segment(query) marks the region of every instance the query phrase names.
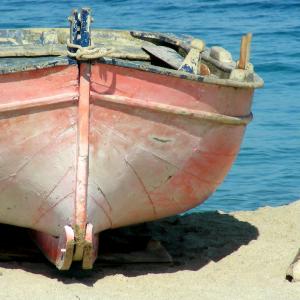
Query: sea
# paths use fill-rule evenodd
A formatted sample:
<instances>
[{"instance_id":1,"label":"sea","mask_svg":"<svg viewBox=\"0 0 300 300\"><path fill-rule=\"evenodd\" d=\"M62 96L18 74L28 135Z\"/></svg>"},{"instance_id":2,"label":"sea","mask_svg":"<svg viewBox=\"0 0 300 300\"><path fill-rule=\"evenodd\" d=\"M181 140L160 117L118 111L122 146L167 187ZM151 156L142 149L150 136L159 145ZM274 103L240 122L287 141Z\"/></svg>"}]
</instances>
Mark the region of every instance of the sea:
<instances>
[{"instance_id":1,"label":"sea","mask_svg":"<svg viewBox=\"0 0 300 300\"><path fill-rule=\"evenodd\" d=\"M241 1L233 0L185 0L162 1L158 0L105 0L101 1L43 0L36 1L22 0L0 0L0 28L49 27L68 27L67 18L73 8L92 7L94 19L93 27L97 28L130 29L191 35L203 39L208 46L219 45L229 50L233 55L234 59L238 59L241 35L252 31L251 59L256 71L265 80L265 87L255 92L253 107L254 120L248 127L239 155L225 181L211 197L194 211L213 210L233 211L240 210L253 210L263 206L275 206L284 205L300 199L300 0L245 0Z\"/></svg>"}]
</instances>

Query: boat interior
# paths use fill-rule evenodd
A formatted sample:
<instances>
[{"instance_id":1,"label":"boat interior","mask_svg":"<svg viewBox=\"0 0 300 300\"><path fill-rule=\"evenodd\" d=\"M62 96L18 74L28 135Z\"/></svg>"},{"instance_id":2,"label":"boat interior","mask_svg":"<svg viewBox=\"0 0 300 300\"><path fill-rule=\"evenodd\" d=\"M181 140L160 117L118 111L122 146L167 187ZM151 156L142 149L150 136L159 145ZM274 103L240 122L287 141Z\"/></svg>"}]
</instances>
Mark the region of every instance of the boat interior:
<instances>
[{"instance_id":1,"label":"boat interior","mask_svg":"<svg viewBox=\"0 0 300 300\"><path fill-rule=\"evenodd\" d=\"M151 72L211 83L236 86L255 88L262 86L263 80L254 72L252 64L248 63L242 68L238 66L238 62L234 61L229 51L219 46L208 48L204 46L200 54L197 70L190 73L185 71L181 67L192 48L191 43L194 39L189 36L177 36L169 34L134 31L126 31L93 29L91 35L93 47L103 51L102 57L92 60L95 62L139 69ZM60 65L77 64L76 60L69 56L67 47L70 30L66 28L53 28L45 29L16 29L0 30L0 74L31 70Z\"/></svg>"}]
</instances>

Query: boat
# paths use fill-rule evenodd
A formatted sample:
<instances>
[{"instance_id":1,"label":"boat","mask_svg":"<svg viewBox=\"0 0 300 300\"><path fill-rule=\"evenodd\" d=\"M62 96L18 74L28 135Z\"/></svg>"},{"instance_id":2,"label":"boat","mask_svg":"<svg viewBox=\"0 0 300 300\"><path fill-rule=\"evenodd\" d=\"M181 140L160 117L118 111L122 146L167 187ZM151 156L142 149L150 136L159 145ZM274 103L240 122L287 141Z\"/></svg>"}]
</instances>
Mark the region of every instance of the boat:
<instances>
[{"instance_id":1,"label":"boat","mask_svg":"<svg viewBox=\"0 0 300 300\"><path fill-rule=\"evenodd\" d=\"M253 65L249 61L251 33L242 37L239 62L235 62L228 51L218 46L208 48L203 41L186 36L148 32L99 29L90 30L92 21L90 9L84 8L80 11L74 10L70 18L70 28L0 29L0 191L0 222L30 229L31 236L44 254L60 270L68 270L74 261L80 262L83 269L91 269L97 256L100 233L106 230L154 220L181 213L199 205L211 195L224 179L238 154L246 126L252 119L251 107L254 90L263 86L263 81L254 71Z\"/></svg>"}]
</instances>

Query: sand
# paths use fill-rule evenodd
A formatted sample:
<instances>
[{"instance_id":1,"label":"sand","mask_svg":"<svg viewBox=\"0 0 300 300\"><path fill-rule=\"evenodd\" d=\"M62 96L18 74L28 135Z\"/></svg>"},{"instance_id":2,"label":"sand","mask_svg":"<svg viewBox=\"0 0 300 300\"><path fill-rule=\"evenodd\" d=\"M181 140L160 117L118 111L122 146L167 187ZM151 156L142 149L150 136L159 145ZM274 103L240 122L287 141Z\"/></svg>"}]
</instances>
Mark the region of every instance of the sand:
<instances>
[{"instance_id":1,"label":"sand","mask_svg":"<svg viewBox=\"0 0 300 300\"><path fill-rule=\"evenodd\" d=\"M114 265L108 266L97 262L93 271L88 274L82 274L79 270L67 275L59 273L54 267L44 261L36 262L16 261L0 262L0 299L154 299L223 299L273 299L289 299L293 300L300 299L300 283L291 283L285 279L286 269L293 259L300 245L300 201L285 206L274 208L267 207L254 211L237 212L228 214L220 212L211 212L192 214L168 219L140 226L131 230L141 233L146 232L156 239L160 239L162 243L174 258L174 264L148 264Z\"/></svg>"}]
</instances>

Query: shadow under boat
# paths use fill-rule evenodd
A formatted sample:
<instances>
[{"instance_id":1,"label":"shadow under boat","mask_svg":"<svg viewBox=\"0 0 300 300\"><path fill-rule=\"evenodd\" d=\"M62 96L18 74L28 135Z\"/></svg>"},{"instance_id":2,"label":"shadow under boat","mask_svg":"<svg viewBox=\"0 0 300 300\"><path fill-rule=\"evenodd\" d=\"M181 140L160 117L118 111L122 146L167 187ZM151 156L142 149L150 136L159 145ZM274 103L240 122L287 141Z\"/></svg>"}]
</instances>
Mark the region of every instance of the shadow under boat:
<instances>
[{"instance_id":1,"label":"shadow under boat","mask_svg":"<svg viewBox=\"0 0 300 300\"><path fill-rule=\"evenodd\" d=\"M243 245L247 245L251 241L257 239L259 233L257 228L249 223L238 220L234 216L217 212L201 212L166 218L162 220L146 223L134 226L104 231L100 236L99 254L93 270L83 271L80 266L73 265L70 271L60 272L49 263L35 246L27 234L26 229L7 225L0 225L0 231L2 238L0 242L0 267L10 269L22 269L27 272L42 274L50 278L54 278L67 284L77 282L91 287L98 280L108 275L121 274L130 277L153 273L172 273L184 270L199 270L211 261L216 262L236 251ZM150 239L159 241L173 258L173 263L148 263L130 264L130 257L142 255ZM138 258L132 261L137 262Z\"/></svg>"}]
</instances>

